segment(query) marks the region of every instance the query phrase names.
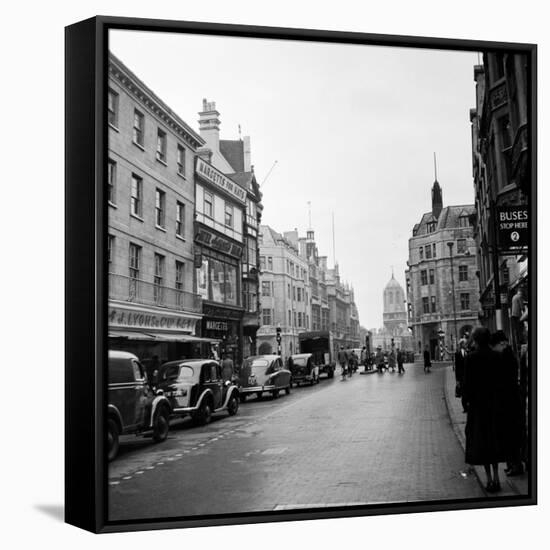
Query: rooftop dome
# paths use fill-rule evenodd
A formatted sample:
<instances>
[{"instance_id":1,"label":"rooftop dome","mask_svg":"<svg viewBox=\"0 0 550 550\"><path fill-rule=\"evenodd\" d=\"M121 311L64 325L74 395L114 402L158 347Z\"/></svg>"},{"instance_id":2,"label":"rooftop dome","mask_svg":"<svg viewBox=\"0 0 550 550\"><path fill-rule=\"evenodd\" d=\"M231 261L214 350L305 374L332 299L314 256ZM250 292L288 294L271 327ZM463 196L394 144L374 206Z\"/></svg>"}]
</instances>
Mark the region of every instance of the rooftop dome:
<instances>
[{"instance_id":1,"label":"rooftop dome","mask_svg":"<svg viewBox=\"0 0 550 550\"><path fill-rule=\"evenodd\" d=\"M385 289L396 288L402 288L398 281L397 281L392 272L392 276L390 280L385 287Z\"/></svg>"}]
</instances>

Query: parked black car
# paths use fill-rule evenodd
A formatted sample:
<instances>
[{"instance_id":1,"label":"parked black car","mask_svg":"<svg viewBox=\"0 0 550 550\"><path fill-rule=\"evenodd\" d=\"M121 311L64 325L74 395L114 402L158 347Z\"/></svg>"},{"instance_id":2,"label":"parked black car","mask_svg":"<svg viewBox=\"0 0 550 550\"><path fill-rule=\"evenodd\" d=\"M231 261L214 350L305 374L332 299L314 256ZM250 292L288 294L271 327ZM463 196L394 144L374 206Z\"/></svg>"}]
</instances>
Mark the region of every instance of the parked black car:
<instances>
[{"instance_id":1,"label":"parked black car","mask_svg":"<svg viewBox=\"0 0 550 550\"><path fill-rule=\"evenodd\" d=\"M239 405L239 390L230 380L223 381L219 362L214 360L196 359L166 362L159 368L158 389L162 391L170 403L173 413L179 416L191 416L197 421L203 424L209 423L213 414L222 411L227 411L229 415L236 415Z\"/></svg>"},{"instance_id":2,"label":"parked black car","mask_svg":"<svg viewBox=\"0 0 550 550\"><path fill-rule=\"evenodd\" d=\"M107 437L108 459L113 460L117 455L119 448L119 435L136 434L151 435L156 442L164 441L167 437L169 429L170 403L164 395L156 395L148 383L144 369L136 356L130 353L121 351L109 351L108 358L108 399L107 422Z\"/></svg>"}]
</instances>

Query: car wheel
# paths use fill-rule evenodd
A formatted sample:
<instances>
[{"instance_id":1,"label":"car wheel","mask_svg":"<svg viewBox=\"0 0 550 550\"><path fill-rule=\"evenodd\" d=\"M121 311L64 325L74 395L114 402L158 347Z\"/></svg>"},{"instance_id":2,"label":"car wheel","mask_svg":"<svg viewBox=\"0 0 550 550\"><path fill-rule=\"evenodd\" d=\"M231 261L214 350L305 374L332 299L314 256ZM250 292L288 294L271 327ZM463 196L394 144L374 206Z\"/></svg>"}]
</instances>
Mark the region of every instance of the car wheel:
<instances>
[{"instance_id":1,"label":"car wheel","mask_svg":"<svg viewBox=\"0 0 550 550\"><path fill-rule=\"evenodd\" d=\"M256 394L258 399L261 399L262 397L262 392L257 392L257 394Z\"/></svg>"},{"instance_id":2,"label":"car wheel","mask_svg":"<svg viewBox=\"0 0 550 550\"><path fill-rule=\"evenodd\" d=\"M328 378L333 378L334 376L334 371L335 370L331 369L330 370L328 373Z\"/></svg>"},{"instance_id":3,"label":"car wheel","mask_svg":"<svg viewBox=\"0 0 550 550\"><path fill-rule=\"evenodd\" d=\"M289 384L290 385L285 388L285 392L287 395L291 393L291 385Z\"/></svg>"},{"instance_id":4,"label":"car wheel","mask_svg":"<svg viewBox=\"0 0 550 550\"><path fill-rule=\"evenodd\" d=\"M273 399L277 399L279 395L279 390L274 390L273 392L272 390L272 395Z\"/></svg>"},{"instance_id":5,"label":"car wheel","mask_svg":"<svg viewBox=\"0 0 550 550\"><path fill-rule=\"evenodd\" d=\"M119 429L117 424L114 419L110 418L108 421L107 439L108 453L108 461L112 461L117 456L119 448Z\"/></svg>"},{"instance_id":6,"label":"car wheel","mask_svg":"<svg viewBox=\"0 0 550 550\"><path fill-rule=\"evenodd\" d=\"M199 409L198 420L200 424L205 425L210 423L212 415L212 410L211 405L208 399L205 399L202 403Z\"/></svg>"},{"instance_id":7,"label":"car wheel","mask_svg":"<svg viewBox=\"0 0 550 550\"><path fill-rule=\"evenodd\" d=\"M156 442L161 442L166 440L168 436L169 428L169 413L167 409L163 406L156 414L155 419L153 425L153 440Z\"/></svg>"},{"instance_id":8,"label":"car wheel","mask_svg":"<svg viewBox=\"0 0 550 550\"><path fill-rule=\"evenodd\" d=\"M237 412L239 407L239 399L233 394L230 398L227 407L228 413L231 417L232 416L236 415Z\"/></svg>"},{"instance_id":9,"label":"car wheel","mask_svg":"<svg viewBox=\"0 0 550 550\"><path fill-rule=\"evenodd\" d=\"M240 397L240 402L243 403L245 402L247 398L246 394L240 394L239 399Z\"/></svg>"}]
</instances>

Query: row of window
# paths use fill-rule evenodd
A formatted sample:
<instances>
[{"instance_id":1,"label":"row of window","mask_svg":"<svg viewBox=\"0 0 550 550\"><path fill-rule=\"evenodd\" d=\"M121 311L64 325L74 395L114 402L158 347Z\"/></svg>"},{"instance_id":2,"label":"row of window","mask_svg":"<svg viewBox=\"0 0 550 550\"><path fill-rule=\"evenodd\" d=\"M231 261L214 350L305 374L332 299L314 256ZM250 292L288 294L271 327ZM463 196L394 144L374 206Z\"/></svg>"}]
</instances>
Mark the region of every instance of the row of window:
<instances>
[{"instance_id":1,"label":"row of window","mask_svg":"<svg viewBox=\"0 0 550 550\"><path fill-rule=\"evenodd\" d=\"M419 247L419 260L436 258L437 249L436 248L436 243L432 243L424 246ZM457 239L457 245L456 254L463 254L467 252L467 239Z\"/></svg>"},{"instance_id":2,"label":"row of window","mask_svg":"<svg viewBox=\"0 0 550 550\"><path fill-rule=\"evenodd\" d=\"M422 297L422 308L424 314L435 313L436 311L436 296L431 296L429 297ZM460 301L460 309L463 311L470 310L470 293L460 293L459 297Z\"/></svg>"},{"instance_id":3,"label":"row of window","mask_svg":"<svg viewBox=\"0 0 550 550\"><path fill-rule=\"evenodd\" d=\"M288 325L293 327L309 329L309 316L304 313L288 310ZM262 308L262 325L272 325L274 321L274 311L269 308Z\"/></svg>"},{"instance_id":4,"label":"row of window","mask_svg":"<svg viewBox=\"0 0 550 550\"><path fill-rule=\"evenodd\" d=\"M428 270L420 270L421 280L421 284L422 286L430 284L431 285L435 283L435 269L430 269ZM459 282L463 282L468 281L468 266L464 265L460 265L458 268L458 278Z\"/></svg>"},{"instance_id":5,"label":"row of window","mask_svg":"<svg viewBox=\"0 0 550 550\"><path fill-rule=\"evenodd\" d=\"M134 110L132 133L132 139L134 143L144 150L145 147L145 117L143 113L137 109ZM108 97L108 123L115 128L118 128L119 122L119 95L113 90L109 88ZM165 164L167 160L167 135L165 131L157 127L156 159ZM186 155L186 149L178 142L176 150L176 162L178 174L185 177Z\"/></svg>"},{"instance_id":6,"label":"row of window","mask_svg":"<svg viewBox=\"0 0 550 550\"><path fill-rule=\"evenodd\" d=\"M129 278L133 280L141 280L142 248L140 245L130 242L129 247L128 260ZM165 272L166 257L158 253L154 253L154 274L153 283L158 286L165 286L166 279ZM175 273L174 288L177 290L183 290L184 286L185 265L183 261L175 260ZM116 244L116 236L108 234L107 257L109 265L109 272L112 272L111 266Z\"/></svg>"},{"instance_id":7,"label":"row of window","mask_svg":"<svg viewBox=\"0 0 550 550\"><path fill-rule=\"evenodd\" d=\"M131 181L130 206L130 214L141 219L143 218L143 178L132 172ZM155 191L155 225L162 229L166 229L166 192L158 188ZM108 199L110 203L116 205L116 183L117 163L109 158L108 169ZM176 208L175 219L176 217L175 230L177 236L185 237L185 204L176 200Z\"/></svg>"},{"instance_id":8,"label":"row of window","mask_svg":"<svg viewBox=\"0 0 550 550\"><path fill-rule=\"evenodd\" d=\"M307 273L306 269L302 268L297 264L287 259L286 262L286 273L287 273L296 278L301 279L307 282ZM261 270L273 271L273 256L266 256L261 255L260 258L260 266Z\"/></svg>"}]
</instances>

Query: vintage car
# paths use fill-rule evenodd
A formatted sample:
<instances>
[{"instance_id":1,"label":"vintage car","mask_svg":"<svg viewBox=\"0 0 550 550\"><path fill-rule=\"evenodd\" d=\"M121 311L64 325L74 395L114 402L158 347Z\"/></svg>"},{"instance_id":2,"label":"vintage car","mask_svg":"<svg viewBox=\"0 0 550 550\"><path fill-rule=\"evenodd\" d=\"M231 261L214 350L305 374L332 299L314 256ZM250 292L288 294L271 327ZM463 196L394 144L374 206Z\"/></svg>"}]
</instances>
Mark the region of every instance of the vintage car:
<instances>
[{"instance_id":1,"label":"vintage car","mask_svg":"<svg viewBox=\"0 0 550 550\"><path fill-rule=\"evenodd\" d=\"M312 353L303 353L290 356L289 366L292 376L292 383L299 385L302 383L308 383L312 385L315 383L319 383L319 366L314 364L314 358Z\"/></svg>"},{"instance_id":2,"label":"vintage car","mask_svg":"<svg viewBox=\"0 0 550 550\"><path fill-rule=\"evenodd\" d=\"M170 403L166 397L155 393L149 385L146 377L145 370L135 355L127 352L119 351L108 351L108 398L107 421L107 439L108 459L113 460L117 455L119 448L119 436L128 434L149 435L157 442L164 441L167 437L169 429L169 419L171 411Z\"/></svg>"},{"instance_id":3,"label":"vintage car","mask_svg":"<svg viewBox=\"0 0 550 550\"><path fill-rule=\"evenodd\" d=\"M210 422L213 413L227 411L230 416L237 414L239 403L239 391L236 385L229 380L224 380L222 376L221 367L218 361L201 359L191 359L164 363L159 369L158 380L158 387L168 399L175 415L182 416L190 416L199 423L206 424Z\"/></svg>"},{"instance_id":4,"label":"vintage car","mask_svg":"<svg viewBox=\"0 0 550 550\"><path fill-rule=\"evenodd\" d=\"M280 391L283 390L289 395L291 387L291 372L284 367L280 356L276 355L259 355L249 357L244 361L239 373L240 395L241 401L245 401L247 396L251 394L256 394L259 399L264 392L270 392L274 399L278 396Z\"/></svg>"}]
</instances>

